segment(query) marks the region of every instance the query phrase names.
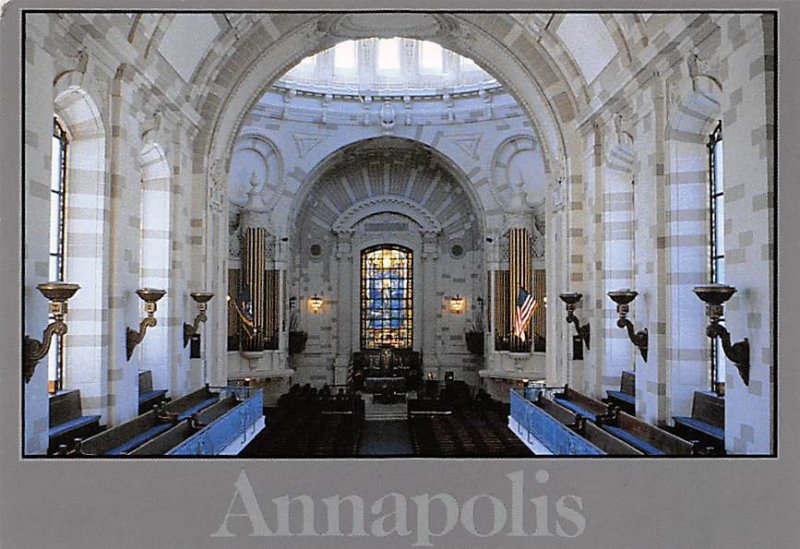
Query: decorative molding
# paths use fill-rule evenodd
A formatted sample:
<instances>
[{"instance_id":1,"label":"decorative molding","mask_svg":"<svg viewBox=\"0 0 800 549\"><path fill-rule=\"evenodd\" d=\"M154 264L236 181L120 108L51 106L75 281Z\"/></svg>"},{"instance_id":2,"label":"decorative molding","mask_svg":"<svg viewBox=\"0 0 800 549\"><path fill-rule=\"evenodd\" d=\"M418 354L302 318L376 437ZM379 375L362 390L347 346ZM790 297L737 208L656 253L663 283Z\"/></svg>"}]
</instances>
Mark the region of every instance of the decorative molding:
<instances>
[{"instance_id":1,"label":"decorative molding","mask_svg":"<svg viewBox=\"0 0 800 549\"><path fill-rule=\"evenodd\" d=\"M296 133L291 136L292 137L297 147L300 158L304 158L309 152L319 144L326 138L316 135Z\"/></svg>"},{"instance_id":2,"label":"decorative molding","mask_svg":"<svg viewBox=\"0 0 800 549\"><path fill-rule=\"evenodd\" d=\"M342 213L332 225L332 230L337 233L354 231L354 226L367 217L383 213L395 213L412 219L421 226L421 231L426 232L438 233L442 231L441 225L433 213L423 206L411 200L398 196L390 196L382 195L368 198L354 204Z\"/></svg>"},{"instance_id":3,"label":"decorative molding","mask_svg":"<svg viewBox=\"0 0 800 549\"><path fill-rule=\"evenodd\" d=\"M73 56L59 55L58 63L67 68L57 73L53 80L54 84L58 82L62 77L70 73L76 73L80 75L80 80L81 82L86 73L89 59L89 54L85 49L81 49Z\"/></svg>"},{"instance_id":4,"label":"decorative molding","mask_svg":"<svg viewBox=\"0 0 800 549\"><path fill-rule=\"evenodd\" d=\"M527 194L538 190L543 198L545 191L545 186L543 182L535 181L528 175L533 167L531 164L536 160L529 155L541 155L541 148L534 136L527 134L520 134L508 138L498 146L492 158L492 181L491 190L498 203L506 210L525 210L537 201L528 203ZM544 159L542 154L542 177L545 172Z\"/></svg>"},{"instance_id":5,"label":"decorative molding","mask_svg":"<svg viewBox=\"0 0 800 549\"><path fill-rule=\"evenodd\" d=\"M208 206L212 212L221 213L225 200L226 174L225 163L223 159L217 158L212 161L209 171L209 176Z\"/></svg>"},{"instance_id":6,"label":"decorative molding","mask_svg":"<svg viewBox=\"0 0 800 549\"><path fill-rule=\"evenodd\" d=\"M453 136L448 139L457 146L469 156L473 159L478 159L477 150L483 134L471 134L469 135Z\"/></svg>"}]
</instances>

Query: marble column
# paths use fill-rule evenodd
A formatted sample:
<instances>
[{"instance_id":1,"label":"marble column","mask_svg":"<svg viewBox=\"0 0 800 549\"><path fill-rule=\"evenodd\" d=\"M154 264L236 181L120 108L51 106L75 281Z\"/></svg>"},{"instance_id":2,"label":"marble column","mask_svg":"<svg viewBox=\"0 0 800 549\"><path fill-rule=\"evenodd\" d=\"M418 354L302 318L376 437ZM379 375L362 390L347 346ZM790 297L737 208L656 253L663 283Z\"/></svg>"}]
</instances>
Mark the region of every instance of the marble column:
<instances>
[{"instance_id":1,"label":"marble column","mask_svg":"<svg viewBox=\"0 0 800 549\"><path fill-rule=\"evenodd\" d=\"M353 231L342 231L337 233L336 250L335 254L337 269L337 279L338 285L337 290L336 313L337 347L334 362L334 384L346 384L352 350L353 330L358 330L358 325L354 323L352 302L358 297L353 295L353 262L352 241Z\"/></svg>"}]
</instances>

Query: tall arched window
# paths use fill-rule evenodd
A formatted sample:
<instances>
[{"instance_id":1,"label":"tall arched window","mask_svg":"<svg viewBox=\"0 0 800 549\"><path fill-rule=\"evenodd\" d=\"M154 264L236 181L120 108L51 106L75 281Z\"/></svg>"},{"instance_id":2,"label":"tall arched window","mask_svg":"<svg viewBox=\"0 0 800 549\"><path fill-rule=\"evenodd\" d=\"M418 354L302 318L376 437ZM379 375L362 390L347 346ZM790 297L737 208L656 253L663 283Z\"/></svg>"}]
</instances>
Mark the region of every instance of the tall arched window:
<instances>
[{"instance_id":1,"label":"tall arched window","mask_svg":"<svg viewBox=\"0 0 800 549\"><path fill-rule=\"evenodd\" d=\"M413 344L413 272L413 252L409 249L394 245L380 245L363 250L361 258L361 349L370 349L388 347L411 349Z\"/></svg>"},{"instance_id":2,"label":"tall arched window","mask_svg":"<svg viewBox=\"0 0 800 549\"><path fill-rule=\"evenodd\" d=\"M710 283L725 283L725 266L724 262L725 254L724 227L724 190L722 124L720 120L708 140L709 158L709 199L710 225L709 229L710 241ZM712 389L716 388L718 384L725 382L725 361L720 338L714 338L712 343L711 358L711 381Z\"/></svg>"},{"instance_id":3,"label":"tall arched window","mask_svg":"<svg viewBox=\"0 0 800 549\"><path fill-rule=\"evenodd\" d=\"M54 116L51 157L50 205L49 242L49 281L64 281L65 271L65 237L66 189L68 138L67 133L60 121ZM55 393L63 388L64 369L64 350L61 338L55 338L48 356L48 385L50 393Z\"/></svg>"}]
</instances>

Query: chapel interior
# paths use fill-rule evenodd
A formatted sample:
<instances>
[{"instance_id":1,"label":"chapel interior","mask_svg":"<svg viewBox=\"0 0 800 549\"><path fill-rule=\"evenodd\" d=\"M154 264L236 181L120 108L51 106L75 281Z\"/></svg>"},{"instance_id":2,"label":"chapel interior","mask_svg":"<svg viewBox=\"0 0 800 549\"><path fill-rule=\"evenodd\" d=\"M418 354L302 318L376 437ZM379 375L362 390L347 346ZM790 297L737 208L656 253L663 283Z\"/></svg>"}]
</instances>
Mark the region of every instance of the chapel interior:
<instances>
[{"instance_id":1,"label":"chapel interior","mask_svg":"<svg viewBox=\"0 0 800 549\"><path fill-rule=\"evenodd\" d=\"M201 456L272 458L615 456L768 456L776 449L775 272L776 105L775 12L526 12L26 12L24 14L23 287L23 455L65 458Z\"/></svg>"}]
</instances>

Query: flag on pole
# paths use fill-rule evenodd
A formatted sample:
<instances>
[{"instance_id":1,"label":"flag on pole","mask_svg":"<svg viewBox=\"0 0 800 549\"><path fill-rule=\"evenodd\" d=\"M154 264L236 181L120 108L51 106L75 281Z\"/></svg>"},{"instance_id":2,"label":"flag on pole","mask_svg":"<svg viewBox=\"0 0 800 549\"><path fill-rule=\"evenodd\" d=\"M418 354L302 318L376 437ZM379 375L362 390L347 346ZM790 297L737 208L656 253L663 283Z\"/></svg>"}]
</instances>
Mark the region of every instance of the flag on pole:
<instances>
[{"instance_id":1,"label":"flag on pole","mask_svg":"<svg viewBox=\"0 0 800 549\"><path fill-rule=\"evenodd\" d=\"M514 334L525 342L526 338L526 327L536 309L538 304L534 297L526 292L524 288L520 287L515 311L514 326Z\"/></svg>"},{"instance_id":2,"label":"flag on pole","mask_svg":"<svg viewBox=\"0 0 800 549\"><path fill-rule=\"evenodd\" d=\"M243 326L249 337L254 337L254 320L251 300L245 287L239 293L235 299L230 300Z\"/></svg>"}]
</instances>

